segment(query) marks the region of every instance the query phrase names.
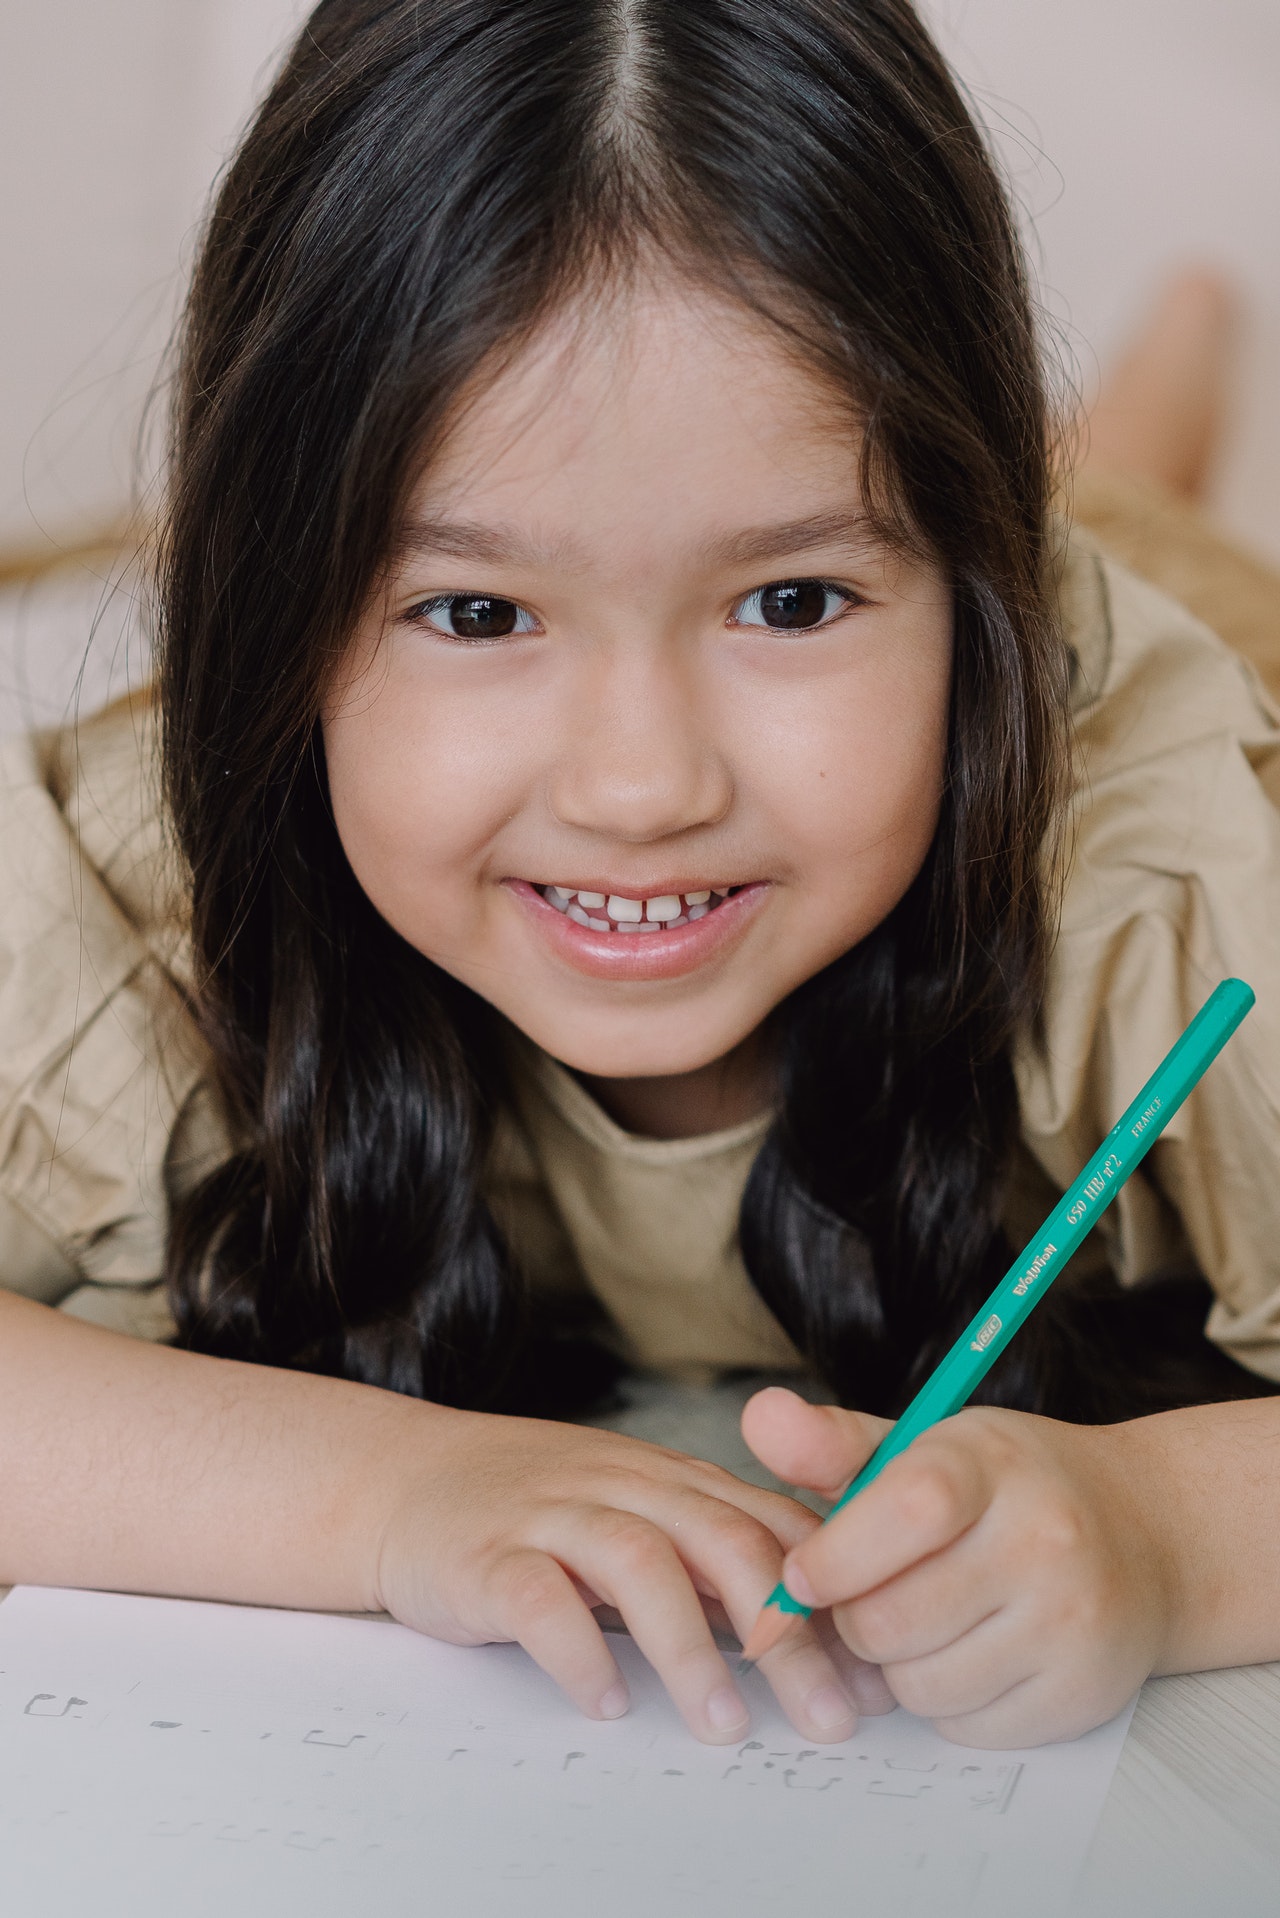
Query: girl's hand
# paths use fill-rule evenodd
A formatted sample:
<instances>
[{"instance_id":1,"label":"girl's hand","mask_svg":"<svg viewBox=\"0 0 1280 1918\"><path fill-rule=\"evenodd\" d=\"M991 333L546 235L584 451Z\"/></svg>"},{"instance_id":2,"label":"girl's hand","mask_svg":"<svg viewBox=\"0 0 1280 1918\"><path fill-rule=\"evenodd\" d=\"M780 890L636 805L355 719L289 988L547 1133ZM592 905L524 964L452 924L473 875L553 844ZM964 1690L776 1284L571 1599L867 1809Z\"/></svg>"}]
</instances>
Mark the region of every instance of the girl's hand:
<instances>
[{"instance_id":1,"label":"girl's hand","mask_svg":"<svg viewBox=\"0 0 1280 1918\"><path fill-rule=\"evenodd\" d=\"M783 1573L790 1592L804 1603L831 1608L838 1633L856 1654L879 1665L896 1700L959 1743L1011 1748L1074 1736L1112 1717L1156 1666L1169 1625L1173 1579L1148 1517L1137 1450L1126 1447L1124 1426L1092 1429L1002 1410L972 1407L922 1435L839 1515L790 1550ZM883 1419L808 1404L780 1387L758 1393L744 1410L743 1432L756 1455L781 1478L835 1497L855 1475L889 1426Z\"/></svg>"},{"instance_id":2,"label":"girl's hand","mask_svg":"<svg viewBox=\"0 0 1280 1918\"><path fill-rule=\"evenodd\" d=\"M704 1601L723 1612L742 1637L780 1575L784 1554L807 1537L819 1521L790 1498L752 1488L719 1468L637 1440L576 1426L423 1407L435 1430L419 1459L412 1459L382 1533L377 1588L380 1603L404 1624L457 1644L517 1640L590 1718L614 1718L627 1710L627 1688L590 1608L602 1603L616 1608L698 1739L729 1744L747 1731L750 1717L713 1638ZM761 1665L790 1721L806 1741L834 1742L852 1735L859 1707L886 1709L879 1675L865 1674L834 1637L826 1650L814 1628L794 1634Z\"/></svg>"}]
</instances>

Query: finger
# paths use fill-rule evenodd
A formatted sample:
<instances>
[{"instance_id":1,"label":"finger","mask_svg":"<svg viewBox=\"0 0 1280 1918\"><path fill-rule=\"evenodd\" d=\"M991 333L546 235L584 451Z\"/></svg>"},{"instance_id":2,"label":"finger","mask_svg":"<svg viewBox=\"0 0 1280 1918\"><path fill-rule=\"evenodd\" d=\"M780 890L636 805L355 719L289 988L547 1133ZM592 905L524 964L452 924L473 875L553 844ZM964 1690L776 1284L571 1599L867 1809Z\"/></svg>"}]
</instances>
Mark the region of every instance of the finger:
<instances>
[{"instance_id":1,"label":"finger","mask_svg":"<svg viewBox=\"0 0 1280 1918\"><path fill-rule=\"evenodd\" d=\"M570 1577L556 1561L538 1550L513 1551L495 1568L491 1588L495 1596L497 1635L517 1641L581 1711L595 1719L614 1719L624 1714L630 1701L627 1686L592 1613Z\"/></svg>"},{"instance_id":2,"label":"finger","mask_svg":"<svg viewBox=\"0 0 1280 1918\"><path fill-rule=\"evenodd\" d=\"M663 1454L649 1447L667 1462L667 1471L638 1470L632 1465L596 1477L596 1495L622 1510L635 1512L657 1525L677 1542L680 1528L699 1501L712 1500L745 1514L769 1531L786 1551L801 1543L822 1522L817 1514L790 1496L751 1485L722 1468L676 1453Z\"/></svg>"},{"instance_id":3,"label":"finger","mask_svg":"<svg viewBox=\"0 0 1280 1918\"><path fill-rule=\"evenodd\" d=\"M853 1479L889 1427L888 1421L830 1406L815 1406L783 1387L768 1387L752 1396L743 1411L741 1425L745 1441L759 1460L784 1481L834 1497Z\"/></svg>"},{"instance_id":4,"label":"finger","mask_svg":"<svg viewBox=\"0 0 1280 1918\"><path fill-rule=\"evenodd\" d=\"M878 1478L786 1558L784 1574L788 1590L802 1603L818 1607L861 1596L906 1571L920 1560L944 1549L975 1523L990 1502L990 1487L985 1469L976 1454L929 1433L892 1461Z\"/></svg>"},{"instance_id":5,"label":"finger","mask_svg":"<svg viewBox=\"0 0 1280 1918\"><path fill-rule=\"evenodd\" d=\"M808 1623L793 1626L781 1642L759 1660L759 1666L788 1720L803 1737L815 1743L842 1742L854 1735L859 1712L850 1686L846 1684L836 1662L821 1645Z\"/></svg>"},{"instance_id":6,"label":"finger","mask_svg":"<svg viewBox=\"0 0 1280 1918\"><path fill-rule=\"evenodd\" d=\"M830 1657L859 1717L883 1715L895 1710L897 1703L878 1665L869 1662L852 1651L838 1632L831 1611L815 1613L810 1622L819 1642Z\"/></svg>"},{"instance_id":7,"label":"finger","mask_svg":"<svg viewBox=\"0 0 1280 1918\"><path fill-rule=\"evenodd\" d=\"M706 1466L695 1477L692 1484L681 1488L681 1494L712 1498L745 1514L770 1532L785 1552L801 1544L822 1523L819 1515L790 1496L756 1487L717 1467ZM662 1524L662 1519L646 1505L647 1514Z\"/></svg>"},{"instance_id":8,"label":"finger","mask_svg":"<svg viewBox=\"0 0 1280 1918\"><path fill-rule=\"evenodd\" d=\"M1018 1749L1050 1742L1073 1740L1108 1720L1131 1698L1133 1689L1122 1684L1113 1689L1062 1685L1047 1671L1042 1670L1015 1683L979 1711L938 1719L936 1729L952 1742L990 1749Z\"/></svg>"},{"instance_id":9,"label":"finger","mask_svg":"<svg viewBox=\"0 0 1280 1918\"><path fill-rule=\"evenodd\" d=\"M877 1716L889 1714L897 1707L897 1701L880 1667L846 1653L850 1665L842 1670L843 1680L853 1699L859 1716Z\"/></svg>"},{"instance_id":10,"label":"finger","mask_svg":"<svg viewBox=\"0 0 1280 1918\"><path fill-rule=\"evenodd\" d=\"M745 1639L766 1597L778 1582L783 1554L773 1534L740 1511L717 1501L705 1501L694 1522L681 1530L676 1547L697 1583L710 1585L717 1594L739 1639ZM850 1737L856 1727L856 1709L834 1662L808 1624L795 1626L778 1646L759 1661L761 1670L791 1723L806 1738L816 1742L835 1742Z\"/></svg>"},{"instance_id":11,"label":"finger","mask_svg":"<svg viewBox=\"0 0 1280 1918\"><path fill-rule=\"evenodd\" d=\"M899 1663L890 1662L883 1668L885 1679L898 1702L915 1715L936 1720L952 1719L983 1711L1036 1669L1034 1650L1014 1628L1007 1609L993 1615L940 1652Z\"/></svg>"},{"instance_id":12,"label":"finger","mask_svg":"<svg viewBox=\"0 0 1280 1918\"><path fill-rule=\"evenodd\" d=\"M1070 1718L1061 1721L1056 1712L1046 1712L1033 1679L1022 1679L976 1712L939 1719L934 1726L940 1735L957 1744L985 1749L1014 1750L1049 1742L1074 1738L1097 1722L1091 1719L1072 1728Z\"/></svg>"},{"instance_id":13,"label":"finger","mask_svg":"<svg viewBox=\"0 0 1280 1918\"><path fill-rule=\"evenodd\" d=\"M577 1573L619 1610L633 1638L662 1681L693 1735L703 1742L722 1745L741 1737L749 1725L749 1712L715 1643L700 1599L673 1544L657 1526L632 1513L597 1507L572 1524L563 1546Z\"/></svg>"},{"instance_id":14,"label":"finger","mask_svg":"<svg viewBox=\"0 0 1280 1918\"><path fill-rule=\"evenodd\" d=\"M718 1597L703 1590L696 1578L694 1588L698 1590L705 1617L717 1643L724 1641L721 1647L732 1655L736 1642L740 1642L732 1622L723 1604Z\"/></svg>"},{"instance_id":15,"label":"finger","mask_svg":"<svg viewBox=\"0 0 1280 1918\"><path fill-rule=\"evenodd\" d=\"M983 1526L973 1526L946 1550L923 1560L865 1595L833 1606L831 1615L840 1637L852 1652L879 1667L923 1657L946 1648L992 1615L1006 1598L1008 1580L993 1563Z\"/></svg>"}]
</instances>

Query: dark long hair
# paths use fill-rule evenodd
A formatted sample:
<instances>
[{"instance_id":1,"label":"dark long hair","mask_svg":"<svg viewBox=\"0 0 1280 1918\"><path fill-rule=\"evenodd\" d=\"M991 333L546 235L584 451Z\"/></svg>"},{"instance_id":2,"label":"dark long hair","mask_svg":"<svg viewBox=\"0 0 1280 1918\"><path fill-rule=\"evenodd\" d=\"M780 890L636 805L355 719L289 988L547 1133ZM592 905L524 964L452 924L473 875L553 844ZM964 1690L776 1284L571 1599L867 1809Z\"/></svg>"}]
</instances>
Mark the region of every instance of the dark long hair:
<instances>
[{"instance_id":1,"label":"dark long hair","mask_svg":"<svg viewBox=\"0 0 1280 1918\"><path fill-rule=\"evenodd\" d=\"M941 58L904 0L324 0L307 25L228 173L210 219L186 317L162 583L161 693L167 795L191 886L197 1000L238 1147L228 1162L174 1206L167 1276L182 1341L212 1352L336 1373L449 1402L502 1406L549 1398L517 1264L483 1203L485 1156L504 1090L493 1013L389 930L354 881L330 818L317 720L326 687L375 584L408 489L467 379L518 344L567 295L653 252L750 302L844 389L865 431L865 486L888 531L935 556L954 587L956 640L948 770L940 826L922 873L884 924L780 1008L783 1104L745 1192L740 1234L751 1278L801 1350L849 1403L895 1409L1000 1270L1002 1188L1018 1124L1010 1042L1037 1013L1049 934L1045 853L1064 784L1065 670L1049 578L1045 402L1020 253L992 163ZM1074 1375L1051 1331L1007 1362L993 1390L1013 1403L1058 1407Z\"/></svg>"}]
</instances>

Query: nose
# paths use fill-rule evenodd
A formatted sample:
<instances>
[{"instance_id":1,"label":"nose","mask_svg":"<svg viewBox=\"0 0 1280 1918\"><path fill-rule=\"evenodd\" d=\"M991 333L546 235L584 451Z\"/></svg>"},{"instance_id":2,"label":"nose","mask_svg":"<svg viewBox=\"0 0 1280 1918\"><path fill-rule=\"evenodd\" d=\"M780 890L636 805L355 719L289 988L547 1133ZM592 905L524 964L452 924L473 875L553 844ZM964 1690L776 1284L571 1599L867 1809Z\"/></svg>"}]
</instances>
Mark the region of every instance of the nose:
<instances>
[{"instance_id":1,"label":"nose","mask_svg":"<svg viewBox=\"0 0 1280 1918\"><path fill-rule=\"evenodd\" d=\"M570 691L564 748L554 764L548 794L551 810L560 823L620 842L647 844L720 823L732 805L733 782L729 763L716 738L709 688L699 688L697 670L674 646L638 641L633 644L602 644L579 662Z\"/></svg>"}]
</instances>

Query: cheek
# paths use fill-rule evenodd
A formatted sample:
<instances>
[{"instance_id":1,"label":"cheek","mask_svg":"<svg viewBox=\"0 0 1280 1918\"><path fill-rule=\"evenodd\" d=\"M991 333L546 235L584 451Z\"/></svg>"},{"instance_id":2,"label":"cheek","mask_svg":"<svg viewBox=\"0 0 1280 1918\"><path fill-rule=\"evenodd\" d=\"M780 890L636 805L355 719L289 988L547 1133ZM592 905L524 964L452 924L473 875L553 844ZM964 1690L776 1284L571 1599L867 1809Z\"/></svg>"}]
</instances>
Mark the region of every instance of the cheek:
<instances>
[{"instance_id":1,"label":"cheek","mask_svg":"<svg viewBox=\"0 0 1280 1918\"><path fill-rule=\"evenodd\" d=\"M476 725L475 714L446 687L423 687L393 661L384 674L376 669L335 702L323 726L330 795L339 838L357 879L380 912L421 950L436 946L433 928L446 920L456 931L459 906L473 894L477 863L503 821L516 809L524 775L516 745L497 727Z\"/></svg>"},{"instance_id":2,"label":"cheek","mask_svg":"<svg viewBox=\"0 0 1280 1918\"><path fill-rule=\"evenodd\" d=\"M919 872L936 828L945 773L949 703L949 646L943 654L930 649L906 664L863 675L811 702L806 723L784 729L788 742L775 758L797 857L816 883L807 890L829 932L834 952L863 936L891 910Z\"/></svg>"}]
</instances>

